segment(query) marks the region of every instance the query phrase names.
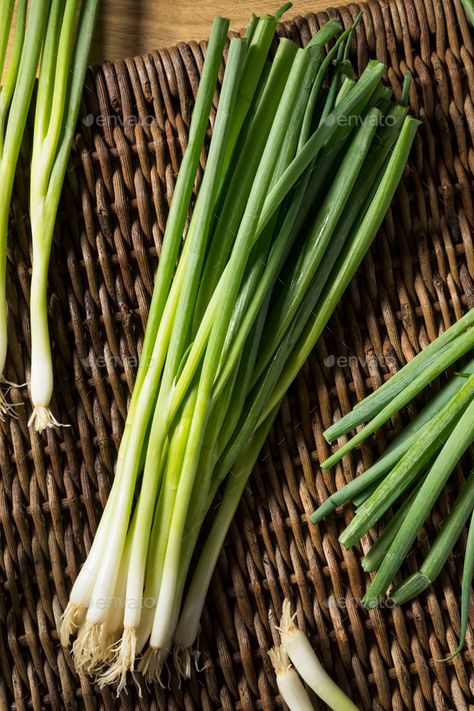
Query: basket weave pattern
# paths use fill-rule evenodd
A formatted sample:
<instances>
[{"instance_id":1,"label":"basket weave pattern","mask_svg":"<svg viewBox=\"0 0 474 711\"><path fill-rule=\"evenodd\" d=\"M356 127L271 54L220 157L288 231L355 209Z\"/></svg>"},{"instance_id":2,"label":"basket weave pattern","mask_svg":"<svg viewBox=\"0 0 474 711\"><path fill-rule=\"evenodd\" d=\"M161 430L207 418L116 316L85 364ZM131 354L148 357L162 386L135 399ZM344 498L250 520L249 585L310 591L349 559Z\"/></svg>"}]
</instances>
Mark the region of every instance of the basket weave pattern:
<instances>
[{"instance_id":1,"label":"basket weave pattern","mask_svg":"<svg viewBox=\"0 0 474 711\"><path fill-rule=\"evenodd\" d=\"M202 623L199 665L206 667L179 689L171 674L171 689L144 688L141 700L133 684L117 701L112 689L99 690L75 674L69 651L60 648L56 627L70 588L89 549L109 491L141 343L166 216L183 151L206 44L192 43L95 68L89 74L75 153L67 176L50 273L49 300L56 382L53 414L71 426L39 435L27 429L29 410L26 389L12 388L10 398L18 404L18 417L0 424L0 709L27 709L150 709L172 711L281 709L267 651L275 639L269 612L279 618L283 598L287 596L326 667L363 710L472 710L474 687L474 636L470 628L464 653L446 666L436 661L457 645L462 557L454 555L435 585L409 605L366 612L358 602L368 585L358 561L371 542L369 534L357 548L345 552L336 541L349 511L331 516L318 527L308 526L306 517L320 500L373 461L389 436L388 428L329 473L322 473L316 463L330 453L321 432L333 419L374 388L474 304L474 210L471 193L474 175L474 49L470 30L459 0L385 0L364 5L364 18L357 31L353 63L360 72L371 56L388 63L387 81L399 97L404 73L409 69L415 78L410 97L413 113L423 119L406 174L374 246L288 396L244 496L215 573ZM27 185L20 167L15 190L9 260L10 348L7 377L18 384L28 380L29 348L28 304L30 255L27 215ZM362 7L354 4L283 24L279 31L303 45L328 18L338 19L348 27ZM446 490L425 530L431 538L449 509L453 496ZM403 571L410 571L425 556L428 545L423 535ZM459 466L453 477L454 490L464 481ZM29 148L26 140L20 163L27 168Z\"/></svg>"}]
</instances>

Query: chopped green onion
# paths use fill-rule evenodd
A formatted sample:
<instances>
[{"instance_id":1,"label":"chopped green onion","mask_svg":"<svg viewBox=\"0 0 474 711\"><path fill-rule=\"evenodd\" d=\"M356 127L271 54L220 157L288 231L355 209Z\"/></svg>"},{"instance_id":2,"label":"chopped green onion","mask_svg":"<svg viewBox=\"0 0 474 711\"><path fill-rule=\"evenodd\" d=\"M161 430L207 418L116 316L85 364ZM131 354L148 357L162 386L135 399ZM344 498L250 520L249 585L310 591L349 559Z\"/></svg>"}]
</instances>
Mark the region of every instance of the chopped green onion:
<instances>
[{"instance_id":1,"label":"chopped green onion","mask_svg":"<svg viewBox=\"0 0 474 711\"><path fill-rule=\"evenodd\" d=\"M474 309L471 309L458 321L422 351L378 389L356 405L352 411L325 431L324 435L328 442L332 442L358 425L369 420L402 393L428 370L436 373L436 367L439 362L439 358L442 353L455 353L453 363L456 358L455 349L448 351L460 335L465 334L470 328L471 334L467 338L468 346L465 352L469 351L470 340L474 335L472 327L474 323ZM463 353L459 351L459 358ZM442 372L443 367L438 374ZM438 376L434 375L433 379Z\"/></svg>"},{"instance_id":2,"label":"chopped green onion","mask_svg":"<svg viewBox=\"0 0 474 711\"><path fill-rule=\"evenodd\" d=\"M437 352L431 363L425 366L422 372L412 380L381 409L369 423L345 444L320 465L325 469L330 468L346 454L364 441L411 400L455 361L474 348L474 328L470 328L443 349Z\"/></svg>"},{"instance_id":3,"label":"chopped green onion","mask_svg":"<svg viewBox=\"0 0 474 711\"><path fill-rule=\"evenodd\" d=\"M397 585L391 590L390 597L397 604L402 604L419 594L429 586L437 577L446 563L447 558L460 534L462 529L474 508L474 469L469 476L449 515L445 521L427 556L419 570ZM414 494L410 498L410 506L414 499ZM366 570L375 569L365 567Z\"/></svg>"},{"instance_id":4,"label":"chopped green onion","mask_svg":"<svg viewBox=\"0 0 474 711\"><path fill-rule=\"evenodd\" d=\"M422 431L412 446L398 462L367 501L362 505L349 525L342 533L339 538L340 542L347 548L351 547L375 524L378 519L414 481L438 448L439 437L445 443L452 424L466 408L474 395L474 375L471 378Z\"/></svg>"},{"instance_id":5,"label":"chopped green onion","mask_svg":"<svg viewBox=\"0 0 474 711\"><path fill-rule=\"evenodd\" d=\"M368 607L374 607L386 591L391 581L416 538L417 532L427 517L449 476L453 468L453 464L460 458L474 439L474 375L466 383L471 386L472 400L456 425L430 470L410 509L400 527L394 540L386 554L364 598L364 604Z\"/></svg>"}]
</instances>

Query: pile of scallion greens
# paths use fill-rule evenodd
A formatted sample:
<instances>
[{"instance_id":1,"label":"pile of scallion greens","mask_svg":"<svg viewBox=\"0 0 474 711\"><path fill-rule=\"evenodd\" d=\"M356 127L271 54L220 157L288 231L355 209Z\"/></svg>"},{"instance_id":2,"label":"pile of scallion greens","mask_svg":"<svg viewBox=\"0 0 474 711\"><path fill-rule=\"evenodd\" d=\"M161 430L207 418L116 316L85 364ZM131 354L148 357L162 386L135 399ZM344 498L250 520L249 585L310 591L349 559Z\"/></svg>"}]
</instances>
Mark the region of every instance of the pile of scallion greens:
<instances>
[{"instance_id":1,"label":"pile of scallion greens","mask_svg":"<svg viewBox=\"0 0 474 711\"><path fill-rule=\"evenodd\" d=\"M364 597L364 604L369 608L377 606L389 588L456 465L474 440L474 358L451 377L397 436L376 463L327 499L311 516L311 522L317 523L338 506L350 500L357 506L354 517L338 539L349 549L365 535L398 500L402 502L361 562L365 571L377 571ZM365 440L461 357L474 351L474 307L380 387L324 432L325 438L331 443L363 423L368 423L322 464L322 469L328 469ZM426 559L417 571L390 589L390 598L398 605L410 600L428 587L440 573L464 526L474 509L474 469L467 478ZM470 591L474 565L474 524L472 518L464 563L461 609L461 636L456 655L463 646L467 627Z\"/></svg>"},{"instance_id":2,"label":"pile of scallion greens","mask_svg":"<svg viewBox=\"0 0 474 711\"><path fill-rule=\"evenodd\" d=\"M18 157L36 83L33 147L30 162L30 200L29 204L32 238L32 275L30 300L31 354L31 376L30 389L33 411L29 422L38 432L49 426L59 424L50 411L49 406L53 390L53 372L47 313L47 279L52 240L58 207L81 101L98 0L17 0L15 26L9 63L4 74L8 40L12 30L15 0L0 0L0 74L5 76L0 92L0 305L0 376L2 381L7 351L6 273L9 209ZM0 390L0 418L13 411Z\"/></svg>"},{"instance_id":3,"label":"pile of scallion greens","mask_svg":"<svg viewBox=\"0 0 474 711\"><path fill-rule=\"evenodd\" d=\"M118 691L125 685L127 672L139 669L149 679L160 679L162 667L171 652L179 672L187 674L205 597L221 546L251 471L285 393L316 342L376 234L403 173L419 121L407 116L406 97L410 81L406 81L401 103L396 103L382 81L386 66L372 60L357 79L348 57L354 26L343 32L338 22L328 21L302 50L288 39L280 39L272 52L276 25L285 7L273 16L251 17L245 37L231 40L203 178L195 204L192 195L230 22L218 17L213 25L190 126L188 144L178 176L163 241L138 373L120 446L113 486L86 563L75 581L60 629L63 645L74 635L73 653L77 670L96 675L101 684L118 683ZM217 495L220 502L208 535L193 559L202 522Z\"/></svg>"}]
</instances>

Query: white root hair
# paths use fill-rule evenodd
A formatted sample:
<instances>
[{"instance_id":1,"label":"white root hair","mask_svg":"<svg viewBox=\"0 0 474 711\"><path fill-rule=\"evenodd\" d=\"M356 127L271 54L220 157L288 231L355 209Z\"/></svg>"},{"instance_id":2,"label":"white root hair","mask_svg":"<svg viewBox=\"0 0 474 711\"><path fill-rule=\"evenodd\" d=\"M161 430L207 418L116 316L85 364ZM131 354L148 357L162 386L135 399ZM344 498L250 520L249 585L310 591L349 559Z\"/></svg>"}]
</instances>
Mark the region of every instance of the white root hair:
<instances>
[{"instance_id":1,"label":"white root hair","mask_svg":"<svg viewBox=\"0 0 474 711\"><path fill-rule=\"evenodd\" d=\"M140 671L147 682L155 682L159 684L164 690L166 687L162 680L163 668L167 668L165 661L168 654L167 650L156 648L149 646L143 655L138 666L138 671Z\"/></svg>"},{"instance_id":2,"label":"white root hair","mask_svg":"<svg viewBox=\"0 0 474 711\"><path fill-rule=\"evenodd\" d=\"M137 637L135 628L131 627L125 627L121 638L118 643L113 646L114 659L106 671L102 673L98 680L99 686L102 688L107 685L117 683L117 696L119 696L122 690L125 688L127 675L129 671L133 673L135 666Z\"/></svg>"},{"instance_id":3,"label":"white root hair","mask_svg":"<svg viewBox=\"0 0 474 711\"><path fill-rule=\"evenodd\" d=\"M60 423L54 416L49 408L42 405L35 405L31 415L28 421L28 427L34 427L35 431L41 432L50 427L70 427L70 425Z\"/></svg>"},{"instance_id":4,"label":"white root hair","mask_svg":"<svg viewBox=\"0 0 474 711\"><path fill-rule=\"evenodd\" d=\"M70 638L77 631L84 621L86 613L86 608L73 603L70 599L61 617L59 633L61 645L64 647L68 646Z\"/></svg>"}]
</instances>

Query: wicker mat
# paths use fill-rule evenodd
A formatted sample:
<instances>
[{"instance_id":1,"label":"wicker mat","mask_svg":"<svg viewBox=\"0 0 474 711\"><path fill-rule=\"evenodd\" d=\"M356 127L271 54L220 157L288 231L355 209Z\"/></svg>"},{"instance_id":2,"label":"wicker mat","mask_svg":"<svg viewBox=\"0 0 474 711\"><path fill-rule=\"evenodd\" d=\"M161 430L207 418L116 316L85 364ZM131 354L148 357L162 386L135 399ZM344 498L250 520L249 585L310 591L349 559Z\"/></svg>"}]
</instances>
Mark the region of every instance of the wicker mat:
<instances>
[{"instance_id":1,"label":"wicker mat","mask_svg":"<svg viewBox=\"0 0 474 711\"><path fill-rule=\"evenodd\" d=\"M56 385L53 412L67 427L39 436L27 429L29 407L25 388L10 391L19 416L1 424L0 468L0 709L147 709L174 711L277 709L282 708L266 652L273 643L268 610L279 616L282 599L288 595L324 664L363 710L474 709L474 635L470 629L464 653L447 665L437 661L455 646L458 630L462 555L452 555L440 579L422 597L400 608L365 611L358 602L369 582L358 561L370 542L347 552L336 541L348 512L332 516L318 527L307 526L306 517L318 501L372 461L390 436L390 427L328 474L321 473L317 462L329 452L321 434L333 417L364 396L474 304L473 202L474 140L474 50L471 32L459 0L385 0L365 5L353 58L359 72L371 56L388 63L387 80L399 97L402 78L408 68L415 78L410 96L412 111L424 120L403 182L380 234L316 348L290 392L250 482L220 558L201 625L199 670L179 689L171 672L170 689L144 688L141 700L133 683L117 700L112 689L101 691L75 675L69 652L60 648L56 628L73 582L90 546L109 490L151 295L154 271L175 179L184 149L206 44L196 42L95 68L89 73L77 146L67 177L50 274L49 305L54 344ZM28 381L29 345L28 297L30 264L25 182L20 166L15 192L9 260L10 351L7 375L10 382ZM303 45L329 17L349 25L362 7L356 4L286 23L279 30ZM426 530L430 537L446 515L453 497L445 490ZM428 537L423 535L407 563L405 573L426 555ZM464 472L457 468L451 489L460 486ZM21 164L27 166L28 149L25 145Z\"/></svg>"}]
</instances>

